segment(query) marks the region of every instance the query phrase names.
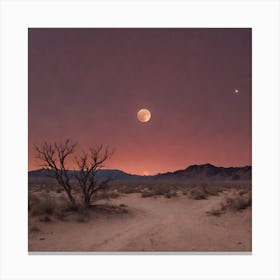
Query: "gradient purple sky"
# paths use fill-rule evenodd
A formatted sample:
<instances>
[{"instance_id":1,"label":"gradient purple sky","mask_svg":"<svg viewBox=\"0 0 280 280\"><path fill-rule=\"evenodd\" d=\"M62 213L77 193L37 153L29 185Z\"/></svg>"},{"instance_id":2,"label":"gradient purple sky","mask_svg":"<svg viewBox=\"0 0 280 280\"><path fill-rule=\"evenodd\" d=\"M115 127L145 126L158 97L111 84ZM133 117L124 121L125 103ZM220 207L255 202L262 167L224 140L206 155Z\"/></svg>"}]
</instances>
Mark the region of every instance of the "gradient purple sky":
<instances>
[{"instance_id":1,"label":"gradient purple sky","mask_svg":"<svg viewBox=\"0 0 280 280\"><path fill-rule=\"evenodd\" d=\"M62 141L67 138L77 141L84 147L93 144L107 144L116 149L114 156L107 164L107 168L114 168L136 174L153 174L182 169L192 164L210 163L220 166L236 166L251 165L251 29L127 29L32 29L28 32L29 53L29 170L40 168L34 158L33 144L39 144L45 141ZM137 111L143 107L149 109L153 115L149 123L139 123L136 118ZM240 90L237 95L235 89Z\"/></svg>"}]
</instances>

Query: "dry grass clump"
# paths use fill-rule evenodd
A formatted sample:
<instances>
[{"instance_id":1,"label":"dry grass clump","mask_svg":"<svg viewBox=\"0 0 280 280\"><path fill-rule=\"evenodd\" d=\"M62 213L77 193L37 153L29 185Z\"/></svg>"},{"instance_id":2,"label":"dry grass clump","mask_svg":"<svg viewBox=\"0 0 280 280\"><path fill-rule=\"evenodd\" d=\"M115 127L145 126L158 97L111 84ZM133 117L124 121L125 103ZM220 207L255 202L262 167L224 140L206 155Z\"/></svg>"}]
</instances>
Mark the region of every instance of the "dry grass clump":
<instances>
[{"instance_id":1,"label":"dry grass clump","mask_svg":"<svg viewBox=\"0 0 280 280\"><path fill-rule=\"evenodd\" d=\"M252 206L252 192L250 191L246 191L248 192L242 192L241 191L242 195L240 195L240 192L234 195L235 196L228 197L224 200L226 201L222 203L217 207L207 212L208 214L216 216L220 216L222 214L226 212L226 210L236 211L240 211L250 207Z\"/></svg>"},{"instance_id":2,"label":"dry grass clump","mask_svg":"<svg viewBox=\"0 0 280 280\"><path fill-rule=\"evenodd\" d=\"M57 201L49 194L41 191L40 196L29 193L28 202L28 209L31 215L34 216L41 216L40 221L43 222L50 222L51 220L50 216L52 216L60 220L65 220L66 216L70 213L73 212L77 212L78 209L74 208L73 207L64 196L59 197L58 201Z\"/></svg>"},{"instance_id":3,"label":"dry grass clump","mask_svg":"<svg viewBox=\"0 0 280 280\"><path fill-rule=\"evenodd\" d=\"M106 200L118 198L120 195L117 191L113 190L114 191L101 191L96 194L95 198L96 202L98 200Z\"/></svg>"},{"instance_id":4,"label":"dry grass clump","mask_svg":"<svg viewBox=\"0 0 280 280\"><path fill-rule=\"evenodd\" d=\"M105 214L124 214L128 213L127 207L121 206L112 205L108 204L101 204L99 205L95 205L95 211L98 212Z\"/></svg>"},{"instance_id":5,"label":"dry grass clump","mask_svg":"<svg viewBox=\"0 0 280 280\"><path fill-rule=\"evenodd\" d=\"M172 190L172 186L166 185L153 185L155 186L150 186L146 188L142 191L142 197L144 197L163 196L167 198L171 198L172 197L177 196L177 194L175 190Z\"/></svg>"},{"instance_id":6,"label":"dry grass clump","mask_svg":"<svg viewBox=\"0 0 280 280\"><path fill-rule=\"evenodd\" d=\"M196 187L192 188L189 192L190 199L191 198L197 200L207 199L209 195L210 196L215 196L217 195L224 190L222 187L214 185L210 185L204 184L203 185Z\"/></svg>"},{"instance_id":7,"label":"dry grass clump","mask_svg":"<svg viewBox=\"0 0 280 280\"><path fill-rule=\"evenodd\" d=\"M246 193L243 195L238 195L234 197L228 197L226 200L226 204L227 208L232 210L237 211L245 209L249 207L251 207L252 203L252 196L251 191L250 193Z\"/></svg>"},{"instance_id":8,"label":"dry grass clump","mask_svg":"<svg viewBox=\"0 0 280 280\"><path fill-rule=\"evenodd\" d=\"M156 194L154 192L150 191L143 191L141 195L143 198L150 197L152 197Z\"/></svg>"},{"instance_id":9,"label":"dry grass clump","mask_svg":"<svg viewBox=\"0 0 280 280\"><path fill-rule=\"evenodd\" d=\"M170 194L172 190L172 186L166 185L155 185L152 190L154 191L155 195L165 195Z\"/></svg>"},{"instance_id":10,"label":"dry grass clump","mask_svg":"<svg viewBox=\"0 0 280 280\"><path fill-rule=\"evenodd\" d=\"M117 186L119 192L122 193L126 194L135 193L141 193L144 188L143 185L139 184L130 183L126 184L123 184L119 186Z\"/></svg>"},{"instance_id":11,"label":"dry grass clump","mask_svg":"<svg viewBox=\"0 0 280 280\"><path fill-rule=\"evenodd\" d=\"M177 196L177 192L173 191L170 192L166 194L165 193L165 198L169 198L176 197Z\"/></svg>"},{"instance_id":12,"label":"dry grass clump","mask_svg":"<svg viewBox=\"0 0 280 280\"><path fill-rule=\"evenodd\" d=\"M65 221L67 216L72 212L76 212L77 211L76 207L75 210L72 205L67 201L63 201L56 209L54 213L54 215L58 220Z\"/></svg>"},{"instance_id":13,"label":"dry grass clump","mask_svg":"<svg viewBox=\"0 0 280 280\"><path fill-rule=\"evenodd\" d=\"M219 187L215 185L207 185L203 187L205 192L209 195L215 196L220 194L219 193L223 191L223 188Z\"/></svg>"},{"instance_id":14,"label":"dry grass clump","mask_svg":"<svg viewBox=\"0 0 280 280\"><path fill-rule=\"evenodd\" d=\"M189 193L190 198L193 199L198 200L207 199L208 195L205 191L203 187L198 187L191 189Z\"/></svg>"},{"instance_id":15,"label":"dry grass clump","mask_svg":"<svg viewBox=\"0 0 280 280\"><path fill-rule=\"evenodd\" d=\"M28 202L29 208L29 212L30 210L31 215L35 216L40 215L53 215L55 211L56 206L56 202L55 201L51 196L46 193L45 193L41 195L41 199L36 196L31 194L29 194L29 204Z\"/></svg>"}]
</instances>

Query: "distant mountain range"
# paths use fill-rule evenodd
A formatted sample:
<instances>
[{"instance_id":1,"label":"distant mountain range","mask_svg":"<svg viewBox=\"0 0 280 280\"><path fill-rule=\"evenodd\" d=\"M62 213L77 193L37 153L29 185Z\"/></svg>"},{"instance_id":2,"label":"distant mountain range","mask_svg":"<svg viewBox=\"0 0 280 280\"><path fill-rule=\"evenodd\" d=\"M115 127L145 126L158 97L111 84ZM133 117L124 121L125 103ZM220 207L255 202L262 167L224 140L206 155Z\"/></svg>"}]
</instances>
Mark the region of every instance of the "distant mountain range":
<instances>
[{"instance_id":1,"label":"distant mountain range","mask_svg":"<svg viewBox=\"0 0 280 280\"><path fill-rule=\"evenodd\" d=\"M251 166L239 167L217 167L213 165L209 164L202 165L192 165L183 170L177 170L179 171L165 173L154 176L155 178L166 179L197 179L202 180L206 179L219 180L230 180L228 179L237 180L250 180L251 178L252 169Z\"/></svg>"},{"instance_id":2,"label":"distant mountain range","mask_svg":"<svg viewBox=\"0 0 280 280\"><path fill-rule=\"evenodd\" d=\"M251 178L252 170L251 166L237 167L217 167L211 164L204 164L202 165L192 165L186 168L186 169L149 176L134 175L126 173L120 170L114 169L106 169L100 170L97 174L97 179L102 180L110 177L115 180L120 180L124 181L131 180L192 180L250 180ZM29 179L38 179L42 178L47 177L47 173L45 169L37 169L39 170L29 171L28 173ZM77 171L69 171L70 176L74 178L74 176Z\"/></svg>"}]
</instances>

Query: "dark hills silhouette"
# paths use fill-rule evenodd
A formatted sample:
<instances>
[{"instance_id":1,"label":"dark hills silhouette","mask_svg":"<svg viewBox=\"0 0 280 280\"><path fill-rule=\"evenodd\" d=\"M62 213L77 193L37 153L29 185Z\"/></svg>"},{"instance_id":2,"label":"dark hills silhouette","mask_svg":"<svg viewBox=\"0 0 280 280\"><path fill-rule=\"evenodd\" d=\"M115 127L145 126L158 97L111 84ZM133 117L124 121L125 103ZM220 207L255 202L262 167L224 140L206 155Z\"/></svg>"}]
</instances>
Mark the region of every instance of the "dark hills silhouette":
<instances>
[{"instance_id":1,"label":"dark hills silhouette","mask_svg":"<svg viewBox=\"0 0 280 280\"><path fill-rule=\"evenodd\" d=\"M209 164L205 164L203 165L192 165L183 170L179 170L174 172L170 172L154 176L159 179L198 179L202 180L206 179L219 180L251 180L251 166L239 167L217 167L213 165Z\"/></svg>"},{"instance_id":2,"label":"dark hills silhouette","mask_svg":"<svg viewBox=\"0 0 280 280\"><path fill-rule=\"evenodd\" d=\"M252 169L251 166L237 167L217 167L213 165L208 163L209 164L197 165L192 165L186 168L186 169L149 176L134 175L126 173L120 170L114 169L103 169L97 172L97 180L103 180L109 177L115 180L155 180L251 180L251 173ZM29 171L28 173L29 179L36 178L47 178L48 170L44 169L37 169L39 170ZM74 178L77 171L69 170L70 177Z\"/></svg>"}]
</instances>

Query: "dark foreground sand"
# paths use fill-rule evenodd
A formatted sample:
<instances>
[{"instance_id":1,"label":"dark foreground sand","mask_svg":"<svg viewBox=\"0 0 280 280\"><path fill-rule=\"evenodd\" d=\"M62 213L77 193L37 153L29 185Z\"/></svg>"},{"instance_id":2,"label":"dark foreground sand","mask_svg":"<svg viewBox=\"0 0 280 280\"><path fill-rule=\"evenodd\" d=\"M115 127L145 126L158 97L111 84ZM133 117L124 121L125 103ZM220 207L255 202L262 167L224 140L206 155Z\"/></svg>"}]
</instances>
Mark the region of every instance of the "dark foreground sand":
<instances>
[{"instance_id":1,"label":"dark foreground sand","mask_svg":"<svg viewBox=\"0 0 280 280\"><path fill-rule=\"evenodd\" d=\"M38 227L41 231L29 231L29 251L93 251L97 252L104 251L217 251L251 251L251 208L239 211L228 211L220 216L209 215L207 211L215 208L224 197L224 192L218 196L213 196L206 200L194 200L182 195L170 198L156 197L142 198L140 194L127 194L109 201L110 204L118 205L123 204L127 205L128 213L117 214L100 211L92 212L89 221L83 223L69 218L65 221L55 220L47 223L39 221L38 217L29 217L29 227Z\"/></svg>"}]
</instances>

